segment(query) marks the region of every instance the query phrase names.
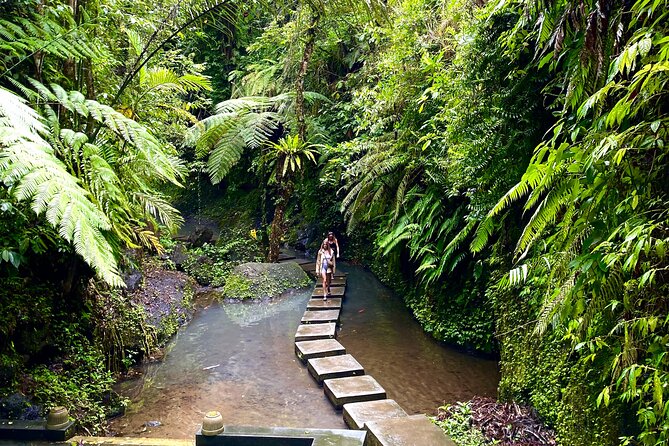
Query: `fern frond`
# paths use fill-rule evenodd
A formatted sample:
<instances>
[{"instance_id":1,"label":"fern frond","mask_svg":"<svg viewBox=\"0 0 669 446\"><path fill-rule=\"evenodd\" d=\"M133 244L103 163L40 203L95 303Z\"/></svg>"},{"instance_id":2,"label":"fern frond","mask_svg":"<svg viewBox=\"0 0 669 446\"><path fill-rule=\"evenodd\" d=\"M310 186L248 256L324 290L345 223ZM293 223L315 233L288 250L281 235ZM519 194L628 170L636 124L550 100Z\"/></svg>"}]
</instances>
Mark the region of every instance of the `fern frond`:
<instances>
[{"instance_id":1,"label":"fern frond","mask_svg":"<svg viewBox=\"0 0 669 446\"><path fill-rule=\"evenodd\" d=\"M176 91L182 93L201 90L212 91L211 83L208 77L194 74L187 74L179 76L171 69L163 67L153 67L140 72L140 83L149 90L159 90Z\"/></svg>"},{"instance_id":2,"label":"fern frond","mask_svg":"<svg viewBox=\"0 0 669 446\"><path fill-rule=\"evenodd\" d=\"M551 322L559 312L562 306L565 302L571 291L574 287L576 279L574 274L567 278L559 289L555 296L544 302L534 330L535 334L540 336L543 335Z\"/></svg>"},{"instance_id":3,"label":"fern frond","mask_svg":"<svg viewBox=\"0 0 669 446\"><path fill-rule=\"evenodd\" d=\"M516 246L516 253L527 252L532 243L542 232L546 226L556 221L559 210L572 201L572 197L575 197L579 185L577 180L572 179L568 179L563 181L552 190L539 205L524 229Z\"/></svg>"},{"instance_id":4,"label":"fern frond","mask_svg":"<svg viewBox=\"0 0 669 446\"><path fill-rule=\"evenodd\" d=\"M469 220L466 224L455 236L451 240L445 249L445 256L450 256L455 250L459 249L460 246L466 239L470 234L477 223L473 220Z\"/></svg>"},{"instance_id":5,"label":"fern frond","mask_svg":"<svg viewBox=\"0 0 669 446\"><path fill-rule=\"evenodd\" d=\"M72 10L55 5L44 5L40 8L40 13L27 17L12 18L12 21L0 19L0 45L3 49L3 57L6 69L0 75L2 77L23 61L38 52L64 59L87 59L96 60L104 56L101 48L94 44L83 31L88 25L87 20L78 25L72 16Z\"/></svg>"},{"instance_id":6,"label":"fern frond","mask_svg":"<svg viewBox=\"0 0 669 446\"><path fill-rule=\"evenodd\" d=\"M0 153L0 176L6 184L12 184L11 191L18 201L25 200L31 201L31 207L36 214L45 214L48 222L58 229L59 235L73 245L76 251L96 272L100 277L112 286L125 286L118 272L114 251L105 237L103 232L112 228L106 215L93 204L87 191L81 187L77 179L68 173L64 165L54 155L51 147L28 127L15 127L10 124L30 122L35 117L28 107L11 97L10 93L0 89L0 103L12 102L19 107L12 112L23 115L19 118L9 118L4 113L0 114L0 145L3 149Z\"/></svg>"},{"instance_id":7,"label":"fern frond","mask_svg":"<svg viewBox=\"0 0 669 446\"><path fill-rule=\"evenodd\" d=\"M487 215L482 222L480 222L476 231L473 239L470 245L470 249L472 253L479 253L487 244L494 231L495 226L493 218Z\"/></svg>"},{"instance_id":8,"label":"fern frond","mask_svg":"<svg viewBox=\"0 0 669 446\"><path fill-rule=\"evenodd\" d=\"M242 136L239 132L229 132L223 137L219 141L214 147L209 156L207 163L207 170L213 184L217 184L222 181L233 166L241 159L245 146L245 142Z\"/></svg>"},{"instance_id":9,"label":"fern frond","mask_svg":"<svg viewBox=\"0 0 669 446\"><path fill-rule=\"evenodd\" d=\"M45 126L40 120L36 111L25 105L25 100L22 99L1 87L0 88L0 126L7 129L12 128L17 130L16 136L33 141L41 141L39 134L45 132Z\"/></svg>"},{"instance_id":10,"label":"fern frond","mask_svg":"<svg viewBox=\"0 0 669 446\"><path fill-rule=\"evenodd\" d=\"M151 216L164 225L172 232L174 231L183 224L183 219L180 214L165 198L154 193L136 192L132 194L132 196L134 201L136 201L146 214Z\"/></svg>"}]
</instances>

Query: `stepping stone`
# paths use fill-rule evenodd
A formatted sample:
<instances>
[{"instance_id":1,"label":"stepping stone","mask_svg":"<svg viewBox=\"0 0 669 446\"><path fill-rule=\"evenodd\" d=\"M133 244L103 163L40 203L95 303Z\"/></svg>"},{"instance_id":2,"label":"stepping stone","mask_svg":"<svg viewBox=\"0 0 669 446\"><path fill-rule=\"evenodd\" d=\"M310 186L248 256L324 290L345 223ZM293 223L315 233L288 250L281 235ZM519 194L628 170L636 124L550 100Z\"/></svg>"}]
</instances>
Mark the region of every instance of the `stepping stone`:
<instances>
[{"instance_id":1,"label":"stepping stone","mask_svg":"<svg viewBox=\"0 0 669 446\"><path fill-rule=\"evenodd\" d=\"M434 424L425 415L415 415L413 416L387 419L367 422L364 427L368 432L364 446L457 446L443 431L443 430Z\"/></svg>"},{"instance_id":2,"label":"stepping stone","mask_svg":"<svg viewBox=\"0 0 669 446\"><path fill-rule=\"evenodd\" d=\"M331 281L331 287L336 287L341 286L345 287L346 285L346 278L344 277L341 277L337 278L333 278ZM316 281L316 287L322 287L322 281Z\"/></svg>"},{"instance_id":3,"label":"stepping stone","mask_svg":"<svg viewBox=\"0 0 669 446\"><path fill-rule=\"evenodd\" d=\"M331 297L326 300L319 298L310 299L307 305L307 311L317 311L324 310L341 309L342 305L342 298L333 298Z\"/></svg>"},{"instance_id":4,"label":"stepping stone","mask_svg":"<svg viewBox=\"0 0 669 446\"><path fill-rule=\"evenodd\" d=\"M343 287L331 287L331 296L334 297L343 297L345 293L345 288ZM312 294L312 297L323 297L323 289L321 288L315 288Z\"/></svg>"},{"instance_id":5,"label":"stepping stone","mask_svg":"<svg viewBox=\"0 0 669 446\"><path fill-rule=\"evenodd\" d=\"M303 263L299 265L305 272L313 275L317 275L315 273L315 262L310 262L306 263Z\"/></svg>"},{"instance_id":6,"label":"stepping stone","mask_svg":"<svg viewBox=\"0 0 669 446\"><path fill-rule=\"evenodd\" d=\"M340 309L332 309L334 310L310 311L306 311L303 316L301 322L303 324L320 324L324 323L333 322L337 323L339 321Z\"/></svg>"},{"instance_id":7,"label":"stepping stone","mask_svg":"<svg viewBox=\"0 0 669 446\"><path fill-rule=\"evenodd\" d=\"M315 262L308 259L296 259L293 261L299 265L314 265L315 263Z\"/></svg>"},{"instance_id":8,"label":"stepping stone","mask_svg":"<svg viewBox=\"0 0 669 446\"><path fill-rule=\"evenodd\" d=\"M71 438L64 443L57 443L70 445L74 444L84 446L194 446L193 439L180 439L155 438L111 437L102 437L80 436L76 436ZM24 443L27 444L34 444L32 443Z\"/></svg>"},{"instance_id":9,"label":"stepping stone","mask_svg":"<svg viewBox=\"0 0 669 446\"><path fill-rule=\"evenodd\" d=\"M351 429L357 429L359 430L364 428L365 423L391 418L408 417L407 413L403 410L395 400L389 399L354 403L345 404L343 407L343 418L347 426Z\"/></svg>"},{"instance_id":10,"label":"stepping stone","mask_svg":"<svg viewBox=\"0 0 669 446\"><path fill-rule=\"evenodd\" d=\"M295 342L311 340L336 338L336 323L325 323L323 324L317 324L299 325L295 337Z\"/></svg>"},{"instance_id":11,"label":"stepping stone","mask_svg":"<svg viewBox=\"0 0 669 446\"><path fill-rule=\"evenodd\" d=\"M324 380L360 375L364 375L364 368L357 362L353 356L349 354L334 356L310 359L308 361L308 369L310 373L319 384L322 384Z\"/></svg>"},{"instance_id":12,"label":"stepping stone","mask_svg":"<svg viewBox=\"0 0 669 446\"><path fill-rule=\"evenodd\" d=\"M337 409L341 409L344 404L357 402L377 400L386 398L386 392L373 377L366 375L359 376L331 379L323 381L324 391L329 400Z\"/></svg>"},{"instance_id":13,"label":"stepping stone","mask_svg":"<svg viewBox=\"0 0 669 446\"><path fill-rule=\"evenodd\" d=\"M302 362L306 364L307 360L311 359L331 356L342 355L346 353L344 346L334 339L324 339L320 340L295 342L295 353Z\"/></svg>"},{"instance_id":14,"label":"stepping stone","mask_svg":"<svg viewBox=\"0 0 669 446\"><path fill-rule=\"evenodd\" d=\"M278 261L280 262L285 261L292 260L296 258L296 256L288 254L280 253L278 257Z\"/></svg>"},{"instance_id":15,"label":"stepping stone","mask_svg":"<svg viewBox=\"0 0 669 446\"><path fill-rule=\"evenodd\" d=\"M301 267L308 273L315 275L315 262L316 261L304 264L300 264ZM346 279L348 273L340 272L335 272L333 276L333 279Z\"/></svg>"}]
</instances>

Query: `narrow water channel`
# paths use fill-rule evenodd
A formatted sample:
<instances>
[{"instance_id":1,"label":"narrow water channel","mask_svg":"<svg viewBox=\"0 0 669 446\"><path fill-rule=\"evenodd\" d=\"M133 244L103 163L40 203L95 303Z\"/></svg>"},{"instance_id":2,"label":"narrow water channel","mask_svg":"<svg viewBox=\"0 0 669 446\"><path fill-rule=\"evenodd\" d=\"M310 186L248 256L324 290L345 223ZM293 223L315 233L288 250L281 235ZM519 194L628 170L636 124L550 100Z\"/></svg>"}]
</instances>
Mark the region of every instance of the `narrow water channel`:
<instances>
[{"instance_id":1,"label":"narrow water channel","mask_svg":"<svg viewBox=\"0 0 669 446\"><path fill-rule=\"evenodd\" d=\"M311 293L311 289L261 303L216 303L198 312L189 325L180 331L168 347L163 362L148 365L142 378L124 384L119 391L133 400L126 415L113 421L112 429L117 435L176 438L190 438L198 428L205 411L219 410L228 424L324 428L345 428L341 414L334 410L318 386L294 355L294 335ZM441 404L467 399L475 395L495 395L498 378L497 364L493 361L477 358L449 349L426 336L404 307L401 300L362 267L343 266L349 277L338 339L347 349L405 410L410 413L432 413Z\"/></svg>"}]
</instances>

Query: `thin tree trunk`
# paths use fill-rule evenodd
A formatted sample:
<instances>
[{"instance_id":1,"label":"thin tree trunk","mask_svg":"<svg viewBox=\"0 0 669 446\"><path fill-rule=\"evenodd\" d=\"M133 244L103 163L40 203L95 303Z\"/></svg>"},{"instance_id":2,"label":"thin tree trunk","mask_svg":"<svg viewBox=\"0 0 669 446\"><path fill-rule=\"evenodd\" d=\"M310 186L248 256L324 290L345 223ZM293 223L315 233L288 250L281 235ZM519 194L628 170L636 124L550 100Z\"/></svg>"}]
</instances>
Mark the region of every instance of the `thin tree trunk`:
<instances>
[{"instance_id":1,"label":"thin tree trunk","mask_svg":"<svg viewBox=\"0 0 669 446\"><path fill-rule=\"evenodd\" d=\"M299 139L306 142L306 129L304 103L304 81L307 71L309 62L313 54L315 42L316 28L319 18L318 13L312 12L312 16L310 24L306 32L306 40L304 50L295 85L296 94L295 105L295 110L297 122L297 128Z\"/></svg>"},{"instance_id":2,"label":"thin tree trunk","mask_svg":"<svg viewBox=\"0 0 669 446\"><path fill-rule=\"evenodd\" d=\"M64 61L62 70L65 77L71 80L72 84L71 83L72 88L79 89L79 87L77 84L77 66L76 62L74 58L70 57ZM69 0L69 5L72 11L75 26L79 24L79 4L78 0Z\"/></svg>"},{"instance_id":3,"label":"thin tree trunk","mask_svg":"<svg viewBox=\"0 0 669 446\"><path fill-rule=\"evenodd\" d=\"M281 157L276 163L277 175L277 181L279 188L279 196L276 202L275 207L274 216L270 228L268 262L277 262L279 257L281 240L285 232L284 222L286 210L288 206L294 187L291 176L284 176L280 175L283 169L283 164L287 161L285 157Z\"/></svg>"},{"instance_id":4,"label":"thin tree trunk","mask_svg":"<svg viewBox=\"0 0 669 446\"><path fill-rule=\"evenodd\" d=\"M292 191L292 187L283 187L279 199L276 204L273 220L270 229L269 247L268 262L277 262L279 257L281 240L285 232L284 223L285 214Z\"/></svg>"}]
</instances>

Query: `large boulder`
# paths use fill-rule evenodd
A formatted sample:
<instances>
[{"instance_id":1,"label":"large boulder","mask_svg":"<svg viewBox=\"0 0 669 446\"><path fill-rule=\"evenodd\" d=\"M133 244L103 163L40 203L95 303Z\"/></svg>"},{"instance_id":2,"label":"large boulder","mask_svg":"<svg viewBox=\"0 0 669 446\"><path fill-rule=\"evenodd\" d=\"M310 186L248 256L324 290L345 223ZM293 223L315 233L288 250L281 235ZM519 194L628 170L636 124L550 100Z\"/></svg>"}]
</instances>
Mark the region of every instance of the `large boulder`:
<instances>
[{"instance_id":1,"label":"large boulder","mask_svg":"<svg viewBox=\"0 0 669 446\"><path fill-rule=\"evenodd\" d=\"M305 287L311 284L311 280L298 264L293 262L285 262L283 263L245 263L234 268L226 280L224 293L227 298L240 299L259 299L276 297L288 290Z\"/></svg>"},{"instance_id":2,"label":"large boulder","mask_svg":"<svg viewBox=\"0 0 669 446\"><path fill-rule=\"evenodd\" d=\"M189 234L188 239L188 243L193 247L200 247L206 244L210 244L214 239L214 234L213 230L209 227L205 226L195 228L193 232Z\"/></svg>"}]
</instances>

